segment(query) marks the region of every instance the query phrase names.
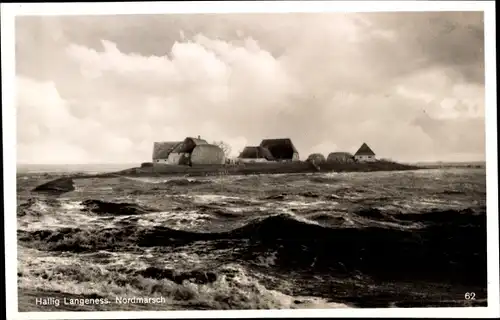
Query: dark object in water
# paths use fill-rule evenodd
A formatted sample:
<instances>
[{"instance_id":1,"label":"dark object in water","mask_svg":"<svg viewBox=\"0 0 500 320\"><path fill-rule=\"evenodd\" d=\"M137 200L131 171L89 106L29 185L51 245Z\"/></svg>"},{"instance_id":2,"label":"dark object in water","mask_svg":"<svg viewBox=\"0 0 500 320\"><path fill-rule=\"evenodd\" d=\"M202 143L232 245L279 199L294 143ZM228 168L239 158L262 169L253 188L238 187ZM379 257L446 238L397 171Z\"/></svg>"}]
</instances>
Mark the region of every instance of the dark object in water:
<instances>
[{"instance_id":1,"label":"dark object in water","mask_svg":"<svg viewBox=\"0 0 500 320\"><path fill-rule=\"evenodd\" d=\"M310 198L318 198L319 196L319 195L310 191L308 191L306 192L300 193L299 195L303 197Z\"/></svg>"},{"instance_id":2,"label":"dark object in water","mask_svg":"<svg viewBox=\"0 0 500 320\"><path fill-rule=\"evenodd\" d=\"M151 162L143 162L145 163L141 163L141 168L152 167L153 167L153 163Z\"/></svg>"},{"instance_id":3,"label":"dark object in water","mask_svg":"<svg viewBox=\"0 0 500 320\"><path fill-rule=\"evenodd\" d=\"M97 214L122 215L134 215L143 214L156 211L151 209L140 206L136 204L128 203L121 203L105 202L107 201L89 199L84 201L83 200L81 204L86 207L80 210L83 211L90 211Z\"/></svg>"},{"instance_id":4,"label":"dark object in water","mask_svg":"<svg viewBox=\"0 0 500 320\"><path fill-rule=\"evenodd\" d=\"M275 195L271 195L264 198L262 199L269 200L284 200L286 196L286 194L279 194Z\"/></svg>"},{"instance_id":5,"label":"dark object in water","mask_svg":"<svg viewBox=\"0 0 500 320\"><path fill-rule=\"evenodd\" d=\"M58 178L60 179L53 180L38 186L37 187L33 189L33 191L38 192L58 193L62 193L74 191L75 189L73 180L70 178Z\"/></svg>"}]
</instances>

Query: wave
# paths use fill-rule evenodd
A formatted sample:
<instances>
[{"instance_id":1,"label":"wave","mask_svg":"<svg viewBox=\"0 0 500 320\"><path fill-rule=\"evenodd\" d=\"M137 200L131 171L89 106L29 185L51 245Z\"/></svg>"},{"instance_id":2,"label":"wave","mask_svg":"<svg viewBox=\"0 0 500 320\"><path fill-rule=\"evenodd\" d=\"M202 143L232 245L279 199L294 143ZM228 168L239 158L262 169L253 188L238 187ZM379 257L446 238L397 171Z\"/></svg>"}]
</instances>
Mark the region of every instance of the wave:
<instances>
[{"instance_id":1,"label":"wave","mask_svg":"<svg viewBox=\"0 0 500 320\"><path fill-rule=\"evenodd\" d=\"M454 209L448 209L444 210L440 209L432 209L428 211L417 213L412 213L392 212L389 210L384 210L376 208L364 208L355 212L356 215L375 220L406 222L416 222L428 224L446 224L465 225L469 224L476 225L485 223L486 207L484 206L477 208L468 208L456 210Z\"/></svg>"},{"instance_id":2,"label":"wave","mask_svg":"<svg viewBox=\"0 0 500 320\"><path fill-rule=\"evenodd\" d=\"M339 177L331 176L320 176L318 177L313 177L309 178L309 181L313 183L324 184L330 184L337 183L342 181Z\"/></svg>"},{"instance_id":3,"label":"wave","mask_svg":"<svg viewBox=\"0 0 500 320\"><path fill-rule=\"evenodd\" d=\"M59 202L56 200L45 200L30 198L27 200L22 202L17 205L17 216L20 217L28 215L35 216L39 216L47 212L51 207L55 207L59 206Z\"/></svg>"},{"instance_id":4,"label":"wave","mask_svg":"<svg viewBox=\"0 0 500 320\"><path fill-rule=\"evenodd\" d=\"M423 226L419 229L368 227L329 227L302 219L298 219L289 214L279 214L253 220L241 227L225 232L204 233L178 230L162 226L145 227L134 224L96 230L84 230L77 228L63 228L55 230L18 231L18 240L24 244L41 250L58 251L83 252L102 250L125 250L137 247L175 247L184 246L197 242L206 242L205 248L210 247L210 243L223 249L238 248L231 253L233 259L251 264L260 259L265 252L275 252L276 257L274 267L279 269L300 270L341 274L349 274L356 271L381 279L406 280L424 279L465 283L486 283L486 214L473 214L469 211L455 212L449 211L399 216L394 219L418 220ZM375 210L357 213L362 215L371 212L371 218L386 219L387 215L377 216Z\"/></svg>"},{"instance_id":5,"label":"wave","mask_svg":"<svg viewBox=\"0 0 500 320\"><path fill-rule=\"evenodd\" d=\"M205 184L209 184L213 182L213 181L207 179L197 178L175 178L177 177L171 178L149 177L120 177L124 180L149 184L160 184L166 186L191 186Z\"/></svg>"},{"instance_id":6,"label":"wave","mask_svg":"<svg viewBox=\"0 0 500 320\"><path fill-rule=\"evenodd\" d=\"M149 267L143 270L136 271L135 274L142 276L146 278L158 279L168 279L178 284L182 284L185 280L193 283L201 284L214 283L217 279L217 274L211 271L197 270L184 271L180 272L176 270L156 267Z\"/></svg>"},{"instance_id":7,"label":"wave","mask_svg":"<svg viewBox=\"0 0 500 320\"><path fill-rule=\"evenodd\" d=\"M149 213L153 212L157 212L158 210L144 206L132 203L120 203L110 202L99 200L89 199L81 202L82 207L81 211L85 211L90 212L97 214L118 215L137 215Z\"/></svg>"},{"instance_id":8,"label":"wave","mask_svg":"<svg viewBox=\"0 0 500 320\"><path fill-rule=\"evenodd\" d=\"M261 199L264 200L285 200L296 197L307 198L319 198L322 196L318 194L310 191L306 191L308 192L290 193L283 193L283 192L262 197ZM329 198L328 195L327 198Z\"/></svg>"},{"instance_id":9,"label":"wave","mask_svg":"<svg viewBox=\"0 0 500 320\"><path fill-rule=\"evenodd\" d=\"M253 272L238 264L223 264L208 271L201 269L179 271L158 267L143 268L139 269L92 265L85 263L62 263L58 261L50 265L45 262L46 268L34 270L28 269L20 276L19 285L21 289L25 288L57 291L72 295L83 295L109 299L114 302L116 297L141 297L146 295L152 297L165 297L167 308L175 310L177 306L183 309L263 309L339 307L348 307L344 304L338 303L331 303L319 298L292 296L267 288L258 281Z\"/></svg>"}]
</instances>

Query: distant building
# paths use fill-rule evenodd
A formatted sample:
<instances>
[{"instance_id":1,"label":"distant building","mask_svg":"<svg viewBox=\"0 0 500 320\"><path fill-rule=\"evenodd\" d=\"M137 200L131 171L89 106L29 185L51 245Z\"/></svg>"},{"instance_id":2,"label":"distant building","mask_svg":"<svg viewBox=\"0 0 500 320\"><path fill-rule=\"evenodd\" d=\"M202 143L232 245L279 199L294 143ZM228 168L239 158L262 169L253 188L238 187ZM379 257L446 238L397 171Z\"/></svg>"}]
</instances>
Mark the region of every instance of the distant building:
<instances>
[{"instance_id":1,"label":"distant building","mask_svg":"<svg viewBox=\"0 0 500 320\"><path fill-rule=\"evenodd\" d=\"M260 146L269 150L275 160L280 161L299 161L299 154L292 142L290 138L284 138L282 139L266 139L262 140Z\"/></svg>"},{"instance_id":2,"label":"distant building","mask_svg":"<svg viewBox=\"0 0 500 320\"><path fill-rule=\"evenodd\" d=\"M372 162L376 161L375 154L369 146L365 143L362 144L362 145L354 155L355 160L361 162Z\"/></svg>"},{"instance_id":3,"label":"distant building","mask_svg":"<svg viewBox=\"0 0 500 320\"><path fill-rule=\"evenodd\" d=\"M223 150L218 146L211 144L204 144L202 145L197 145L193 150L190 155L190 162L192 166L201 165L220 165L225 164L225 155Z\"/></svg>"},{"instance_id":4,"label":"distant building","mask_svg":"<svg viewBox=\"0 0 500 320\"><path fill-rule=\"evenodd\" d=\"M153 162L156 163L160 163L174 165L197 165L220 164L225 164L225 156L223 151L220 147L213 145L202 139L198 138L187 137L183 140L185 141L175 142L154 143Z\"/></svg>"},{"instance_id":5,"label":"distant building","mask_svg":"<svg viewBox=\"0 0 500 320\"><path fill-rule=\"evenodd\" d=\"M354 157L351 153L345 152L331 152L327 157L326 161L332 163L353 163L354 161Z\"/></svg>"},{"instance_id":6,"label":"distant building","mask_svg":"<svg viewBox=\"0 0 500 320\"><path fill-rule=\"evenodd\" d=\"M326 162L326 160L323 154L317 153L312 153L314 154L310 154L306 160L307 162L311 162L316 164L320 164Z\"/></svg>"},{"instance_id":7,"label":"distant building","mask_svg":"<svg viewBox=\"0 0 500 320\"><path fill-rule=\"evenodd\" d=\"M168 142L154 142L152 159L154 164L155 163L168 163L168 159L169 155L176 146L182 143L182 141L170 141Z\"/></svg>"},{"instance_id":8,"label":"distant building","mask_svg":"<svg viewBox=\"0 0 500 320\"><path fill-rule=\"evenodd\" d=\"M270 151L266 148L259 146L247 146L243 150L238 157L238 162L248 163L257 162L263 162L274 161L274 158Z\"/></svg>"}]
</instances>

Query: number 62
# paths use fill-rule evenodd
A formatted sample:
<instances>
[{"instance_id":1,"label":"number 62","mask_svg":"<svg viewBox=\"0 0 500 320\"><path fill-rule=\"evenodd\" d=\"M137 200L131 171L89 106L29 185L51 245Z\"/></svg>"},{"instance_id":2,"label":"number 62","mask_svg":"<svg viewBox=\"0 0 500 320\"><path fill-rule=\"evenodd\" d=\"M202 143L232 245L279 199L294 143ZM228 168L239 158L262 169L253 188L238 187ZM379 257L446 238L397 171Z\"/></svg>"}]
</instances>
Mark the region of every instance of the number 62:
<instances>
[{"instance_id":1,"label":"number 62","mask_svg":"<svg viewBox=\"0 0 500 320\"><path fill-rule=\"evenodd\" d=\"M466 292L464 296L466 300L475 300L475 293L473 292Z\"/></svg>"}]
</instances>

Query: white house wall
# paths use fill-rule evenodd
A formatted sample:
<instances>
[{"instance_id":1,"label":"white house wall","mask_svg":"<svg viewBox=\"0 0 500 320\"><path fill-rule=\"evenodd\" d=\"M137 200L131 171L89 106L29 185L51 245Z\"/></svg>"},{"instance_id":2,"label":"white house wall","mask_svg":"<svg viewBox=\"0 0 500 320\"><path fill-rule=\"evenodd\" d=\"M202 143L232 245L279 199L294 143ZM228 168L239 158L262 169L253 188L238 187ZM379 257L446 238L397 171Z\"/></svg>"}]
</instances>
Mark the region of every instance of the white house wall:
<instances>
[{"instance_id":1,"label":"white house wall","mask_svg":"<svg viewBox=\"0 0 500 320\"><path fill-rule=\"evenodd\" d=\"M376 160L375 156L359 155L358 155L354 157L356 158L355 159L360 162L372 162L376 161Z\"/></svg>"},{"instance_id":2,"label":"white house wall","mask_svg":"<svg viewBox=\"0 0 500 320\"><path fill-rule=\"evenodd\" d=\"M154 163L168 164L168 162L169 164L168 159L157 159L153 161L155 162Z\"/></svg>"},{"instance_id":3,"label":"white house wall","mask_svg":"<svg viewBox=\"0 0 500 320\"><path fill-rule=\"evenodd\" d=\"M183 153L172 153L174 152L170 153L167 160L169 164L176 164L174 165L180 164L181 159L186 155Z\"/></svg>"}]
</instances>

